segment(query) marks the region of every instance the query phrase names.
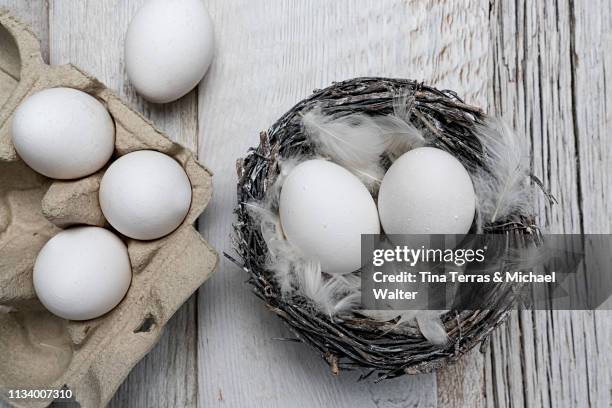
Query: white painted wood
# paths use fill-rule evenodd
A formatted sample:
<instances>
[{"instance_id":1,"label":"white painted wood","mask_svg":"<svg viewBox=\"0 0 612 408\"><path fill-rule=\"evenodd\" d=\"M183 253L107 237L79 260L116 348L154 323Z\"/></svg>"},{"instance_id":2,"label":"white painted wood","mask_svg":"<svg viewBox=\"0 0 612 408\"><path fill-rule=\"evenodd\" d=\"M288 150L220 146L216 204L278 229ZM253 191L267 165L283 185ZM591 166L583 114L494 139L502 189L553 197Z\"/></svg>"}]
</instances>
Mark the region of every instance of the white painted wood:
<instances>
[{"instance_id":1,"label":"white painted wood","mask_svg":"<svg viewBox=\"0 0 612 408\"><path fill-rule=\"evenodd\" d=\"M532 148L534 172L549 186L560 202L552 208L546 208L540 200L541 221L553 233L570 232L610 233L612 187L609 174L611 163L610 133L612 129L609 113L610 97L605 84L610 82L610 59L607 55L611 42L608 32L612 17L609 1L579 2L533 2L517 0L493 3L491 10L491 47L489 108L513 123L526 134ZM612 366L609 349L612 326L610 312L537 311L516 313L492 337L491 346L483 356L476 351L467 358L477 361L478 370L465 370L463 384L484 390L483 397L475 406L500 407L522 406L545 407L611 406ZM462 406L459 396L440 406ZM444 392L445 384L438 382L438 395Z\"/></svg>"},{"instance_id":2,"label":"white painted wood","mask_svg":"<svg viewBox=\"0 0 612 408\"><path fill-rule=\"evenodd\" d=\"M574 2L571 21L573 26L573 51L575 55L573 67L574 115L580 171L579 175L582 204L582 223L585 232L598 233L612 233L612 146L612 93L609 88L612 78L612 34L610 30L612 23L612 2L604 0L599 0L588 4L584 2ZM585 330L578 326L577 330L584 330L585 336L583 346L586 357L587 384L589 388L588 401L593 406L612 406L612 355L609 351L612 337L612 313L609 309L590 313L582 313ZM608 305L612 305L609 298Z\"/></svg>"},{"instance_id":3,"label":"white painted wood","mask_svg":"<svg viewBox=\"0 0 612 408\"><path fill-rule=\"evenodd\" d=\"M611 232L612 214L612 139L612 94L607 89L612 81L612 34L612 3L608 0L581 1L473 0L300 0L206 0L217 29L217 57L201 88L175 104L159 108L143 102L128 84L123 69L122 41L129 19L144 0L0 0L0 7L5 7L33 26L47 56L51 37L51 63L72 62L99 78L171 136L196 149L198 134L200 159L215 171L214 199L201 221L201 231L220 250L231 251L228 240L235 198L234 160L257 142L257 133L313 89L334 81L360 75L384 75L410 77L457 90L469 102L485 106L509 120L527 135L533 154L533 168L558 197L559 205L547 209L540 201L542 220L552 232ZM317 356L301 345L271 340L289 334L247 289L244 273L224 260L216 276L201 289L198 303L192 298L172 320L159 345L135 368L110 405L140 407L159 406L294 407L511 407L609 407L612 396L611 316L609 312L516 312L494 335L484 354L474 349L460 363L432 375L403 378L377 385L355 382L356 375L331 376Z\"/></svg>"},{"instance_id":4,"label":"white painted wood","mask_svg":"<svg viewBox=\"0 0 612 408\"><path fill-rule=\"evenodd\" d=\"M197 147L197 99L195 91L176 103L164 106L154 106L143 101L129 84L124 70L123 47L123 38L132 16L144 0L133 1L111 0L101 1L59 0L49 2L50 40L50 59L52 64L72 63L95 76L120 95L124 101L153 121L156 125L174 139L196 151ZM176 314L170 321L159 343L134 369L111 402L111 406L128 407L196 407L196 343L197 335L195 301L194 295Z\"/></svg>"},{"instance_id":5,"label":"white painted wood","mask_svg":"<svg viewBox=\"0 0 612 408\"><path fill-rule=\"evenodd\" d=\"M15 16L19 18L23 22L29 25L40 41L43 58L48 62L49 40L48 7L47 1L41 0L0 0L0 8L4 8L8 10Z\"/></svg>"},{"instance_id":6,"label":"white painted wood","mask_svg":"<svg viewBox=\"0 0 612 408\"><path fill-rule=\"evenodd\" d=\"M200 157L215 172L213 201L201 219L201 230L208 241L222 251L231 251L229 238L236 199L235 159L244 155L249 147L258 144L258 134L295 103L310 94L313 89L329 85L332 81L365 75L409 77L456 89L472 103L485 103L487 89L488 1L391 1L315 0L292 1L238 0L208 0L208 6L214 22L217 41L216 59L199 93ZM278 342L271 338L289 335L284 328L249 291L244 272L224 259L217 274L199 292L199 406L252 407L402 407L407 406L430 407L436 405L436 375L406 377L376 385L370 382L356 383L357 375L347 374L335 379L317 354L299 344Z\"/></svg>"}]
</instances>

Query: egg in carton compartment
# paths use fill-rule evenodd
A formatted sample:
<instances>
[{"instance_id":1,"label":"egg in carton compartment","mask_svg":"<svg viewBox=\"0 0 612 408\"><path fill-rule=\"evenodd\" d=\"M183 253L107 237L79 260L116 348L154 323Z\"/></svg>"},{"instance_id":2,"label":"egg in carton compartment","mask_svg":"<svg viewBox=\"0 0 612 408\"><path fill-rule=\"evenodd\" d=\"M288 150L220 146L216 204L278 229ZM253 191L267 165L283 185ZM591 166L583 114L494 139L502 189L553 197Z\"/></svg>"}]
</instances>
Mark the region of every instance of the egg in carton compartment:
<instances>
[{"instance_id":1,"label":"egg in carton compartment","mask_svg":"<svg viewBox=\"0 0 612 408\"><path fill-rule=\"evenodd\" d=\"M212 274L218 262L218 255L193 226L211 198L212 176L210 171L198 163L191 151L172 141L139 114L128 107L110 90L97 80L72 65L50 66L43 61L36 36L6 11L0 10L0 396L8 399L9 389L70 389L82 407L101 407L106 405L130 371L154 346L171 316ZM20 160L11 141L11 118L18 105L28 96L41 90L56 87L70 87L86 92L103 103L114 120L116 136L113 159L137 150L155 150L171 156L182 165L192 185L192 205L183 223L171 234L153 241L139 241L122 237L128 248L133 277L129 291L119 305L108 313L96 319L78 322L61 319L46 311L36 297L32 281L32 270L38 252L49 239L64 228L76 225L90 225L108 227L98 203L98 190L105 168L88 177L67 181L52 180L34 172ZM11 399L11 403L21 407L48 406L50 399Z\"/></svg>"}]
</instances>

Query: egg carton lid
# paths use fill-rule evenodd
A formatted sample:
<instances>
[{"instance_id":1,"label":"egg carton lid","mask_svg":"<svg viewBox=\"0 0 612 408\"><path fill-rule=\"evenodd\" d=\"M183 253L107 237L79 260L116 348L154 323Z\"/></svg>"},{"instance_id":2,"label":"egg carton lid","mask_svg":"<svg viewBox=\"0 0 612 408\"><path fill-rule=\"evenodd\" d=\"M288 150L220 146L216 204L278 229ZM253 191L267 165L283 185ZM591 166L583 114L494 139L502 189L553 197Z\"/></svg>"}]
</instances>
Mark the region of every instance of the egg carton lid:
<instances>
[{"instance_id":1,"label":"egg carton lid","mask_svg":"<svg viewBox=\"0 0 612 408\"><path fill-rule=\"evenodd\" d=\"M0 175L0 319L0 395L6 399L9 389L71 389L82 407L101 407L106 405L132 368L154 346L171 316L203 282L210 277L218 262L217 254L192 225L208 204L212 193L212 173L196 160L192 152L168 138L147 120L124 104L115 94L94 78L71 65L49 66L43 61L38 40L30 30L6 11L0 9ZM32 269L38 251L49 239L63 228L78 224L108 226L99 207L97 195L103 171L82 179L67 181L51 180L30 170L18 157L11 141L11 118L18 104L33 92L59 86L79 89L95 97L105 105L115 121L116 135L114 158L136 150L151 149L170 155L183 166L192 184L192 202L188 215L179 228L169 235L155 241L137 241L122 237L127 245L133 272L132 284L126 296L116 308L100 318L81 322L69 321L54 316L45 310L35 296L32 281ZM46 407L52 400L13 399L9 402L19 407Z\"/></svg>"}]
</instances>

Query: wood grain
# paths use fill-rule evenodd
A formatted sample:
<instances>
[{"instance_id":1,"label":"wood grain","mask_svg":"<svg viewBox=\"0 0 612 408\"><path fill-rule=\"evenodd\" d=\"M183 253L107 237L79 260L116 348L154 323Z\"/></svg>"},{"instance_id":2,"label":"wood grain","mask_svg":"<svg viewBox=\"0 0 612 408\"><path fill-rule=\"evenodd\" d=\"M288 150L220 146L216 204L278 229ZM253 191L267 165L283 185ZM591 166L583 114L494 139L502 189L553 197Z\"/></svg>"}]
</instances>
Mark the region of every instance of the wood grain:
<instances>
[{"instance_id":1,"label":"wood grain","mask_svg":"<svg viewBox=\"0 0 612 408\"><path fill-rule=\"evenodd\" d=\"M586 203L586 195L609 197L612 190L600 185L587 186L581 181L583 172L601 171L606 164L603 160L580 161L581 148L600 149L606 145L597 141L600 137L596 132L580 135L585 129L579 124L577 115L579 99L591 101L596 106L604 102L594 93L583 93L576 80L578 65L583 65L578 50L600 56L604 50L598 42L604 33L591 26L590 39L577 37L578 21L605 10L605 6L588 2L517 2L515 10L497 9L498 27L507 27L518 32L503 33L499 38L518 38L516 50L505 52L496 69L500 79L493 88L496 110L511 117L531 139L534 172L544 180L559 200L559 204L550 209L540 208L550 232L609 232L610 211L601 211ZM489 356L495 380L490 406L520 406L525 403L540 406L610 406L610 376L612 368L596 351L598 347L597 332L610 331L610 322L598 329L594 312L539 311L516 314L504 329L496 332L493 342L500 341ZM504 73L515 71L515 77L504 79ZM608 226L601 229L601 221L607 219ZM497 367L506 368L502 373Z\"/></svg>"},{"instance_id":2,"label":"wood grain","mask_svg":"<svg viewBox=\"0 0 612 408\"><path fill-rule=\"evenodd\" d=\"M231 251L229 240L236 197L235 159L244 155L249 147L258 144L258 134L295 103L310 94L313 89L329 85L333 81L364 75L409 77L456 89L470 102L484 103L487 91L488 1L381 1L323 0L287 1L239 0L235 1L209 0L208 5L216 26L217 52L215 61L200 89L200 157L215 173L214 199L199 223L205 238L221 251ZM244 272L223 260L217 274L199 292L199 405L237 407L373 407L436 406L435 375L406 377L376 385L369 382L356 383L357 374L345 374L335 379L317 355L300 344L282 343L272 339L289 335L284 328L249 291Z\"/></svg>"},{"instance_id":3,"label":"wood grain","mask_svg":"<svg viewBox=\"0 0 612 408\"><path fill-rule=\"evenodd\" d=\"M126 78L123 55L123 36L133 15L144 0L126 2L120 0L98 1L60 0L49 2L49 14L50 60L52 64L72 63L95 76L120 95L124 101L153 121L158 127L175 140L196 151L197 147L197 99L195 91L173 104L158 106L148 104L137 95ZM196 344L197 336L195 301L194 295L175 315L169 322L159 343L134 369L120 388L110 405L118 407L175 407L196 407L197 371Z\"/></svg>"},{"instance_id":4,"label":"wood grain","mask_svg":"<svg viewBox=\"0 0 612 408\"><path fill-rule=\"evenodd\" d=\"M29 25L32 30L40 40L43 58L48 62L49 50L49 30L48 7L48 2L43 0L0 0L0 8L4 8L8 10L15 16L25 23Z\"/></svg>"},{"instance_id":5,"label":"wood grain","mask_svg":"<svg viewBox=\"0 0 612 408\"><path fill-rule=\"evenodd\" d=\"M490 16L491 46L489 109L504 117L525 135L531 146L533 170L553 192L560 203L550 208L539 202L541 221L551 233L572 232L609 233L612 215L609 198L612 194L609 172L601 169L611 169L609 133L612 129L606 108L611 100L605 86L610 81L608 50L611 38L605 29L612 23L609 2L533 2L516 0L493 2ZM556 407L610 407L612 366L608 353L602 353L604 339L610 339L610 312L535 311L514 313L506 324L493 334L489 348L483 356L476 351L462 361L475 361L468 369L456 371L453 367L437 375L446 379L438 384L438 395L444 394L447 386L463 376L462 388L469 386L484 390L481 399L468 406L507 407L513 406ZM439 406L462 406L462 395L457 395Z\"/></svg>"},{"instance_id":6,"label":"wood grain","mask_svg":"<svg viewBox=\"0 0 612 408\"><path fill-rule=\"evenodd\" d=\"M201 160L215 171L213 200L200 222L201 233L220 251L231 251L229 240L235 196L234 161L259 141L256 136L295 102L332 81L363 75L384 75L414 78L458 91L469 102L478 104L507 119L524 134L531 148L533 170L553 192L560 203L550 208L539 202L541 221L552 232L612 232L612 110L612 93L607 89L612 81L612 3L608 0L579 1L477 0L301 0L206 0L215 25L217 59L200 88L177 103L161 107L148 104L138 97L125 78L122 45L124 32L133 13L145 0L0 0L0 7L5 7L32 25L52 63L72 62L99 78L171 136L199 152ZM298 344L277 342L272 338L290 335L249 291L243 272L224 260L217 274L172 319L159 345L135 368L112 402L111 406L342 407L612 407L611 313L607 312L517 312L495 333L485 351L473 350L457 364L432 375L402 378L381 384L355 383L356 373L332 378L326 366L308 349Z\"/></svg>"}]
</instances>

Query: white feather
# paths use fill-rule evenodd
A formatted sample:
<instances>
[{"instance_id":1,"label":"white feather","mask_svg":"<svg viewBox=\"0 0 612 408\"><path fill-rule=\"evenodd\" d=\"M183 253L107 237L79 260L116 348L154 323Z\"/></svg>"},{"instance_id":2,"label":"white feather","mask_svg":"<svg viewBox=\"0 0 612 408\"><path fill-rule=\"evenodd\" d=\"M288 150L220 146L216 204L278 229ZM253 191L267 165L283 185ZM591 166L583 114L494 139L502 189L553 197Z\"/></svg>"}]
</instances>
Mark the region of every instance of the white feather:
<instances>
[{"instance_id":1,"label":"white feather","mask_svg":"<svg viewBox=\"0 0 612 408\"><path fill-rule=\"evenodd\" d=\"M307 298L322 312L332 316L338 313L349 311L356 307L360 301L360 283L359 278L352 275L344 275L328 277L321 272L320 264L305 257L301 251L287 240L283 232L278 211L278 204L282 185L293 168L303 160L303 158L293 158L280 163L280 172L273 185L268 188L266 199L262 202L249 202L244 204L253 218L259 225L262 236L267 245L268 251L266 262L266 268L273 273L283 295L287 296L298 291Z\"/></svg>"},{"instance_id":2,"label":"white feather","mask_svg":"<svg viewBox=\"0 0 612 408\"><path fill-rule=\"evenodd\" d=\"M389 331L401 332L409 328L417 328L430 343L441 346L447 344L448 340L448 336L440 317L449 310L424 310L418 309L418 305L425 309L431 297L435 293L429 293L426 284L420 282L410 283L410 290L415 290L420 292L418 303L414 303L415 309L405 310L368 310L359 312L381 322L386 322L398 319L396 323L391 327ZM410 271L414 273L418 273L418 269L412 269L406 265L392 264L387 264L385 272L392 275L404 271ZM382 244L382 249L392 249L395 245L387 238ZM454 294L450 294L443 293L446 298L447 304L451 304L454 299ZM395 287L400 288L405 285L397 283ZM438 296L442 294L435 292Z\"/></svg>"},{"instance_id":3,"label":"white feather","mask_svg":"<svg viewBox=\"0 0 612 408\"><path fill-rule=\"evenodd\" d=\"M477 203L478 216L477 221L479 233L484 225L515 215L529 215L532 203L532 188L529 183L529 167L528 156L525 148L526 143L518 138L516 134L501 120L490 118L482 125L477 126L476 135L483 149L483 168L477 170L472 176L475 192L478 198Z\"/></svg>"},{"instance_id":4,"label":"white feather","mask_svg":"<svg viewBox=\"0 0 612 408\"><path fill-rule=\"evenodd\" d=\"M431 343L435 345L442 346L446 345L449 341L449 337L443 324L438 311L421 311L416 314L416 319L419 329L425 338Z\"/></svg>"},{"instance_id":5,"label":"white feather","mask_svg":"<svg viewBox=\"0 0 612 408\"><path fill-rule=\"evenodd\" d=\"M302 265L303 267L296 269L299 291L315 305L318 310L330 316L333 316L341 312L353 309L360 302L360 294L348 291L344 281L336 278L336 276L327 277L322 273L320 263L313 261L307 261Z\"/></svg>"},{"instance_id":6,"label":"white feather","mask_svg":"<svg viewBox=\"0 0 612 408\"><path fill-rule=\"evenodd\" d=\"M278 205L282 186L288 176L295 167L303 161L308 159L304 157L300 156L282 160L278 162L279 173L271 186L267 189L265 201L265 206L272 211L278 212Z\"/></svg>"},{"instance_id":7,"label":"white feather","mask_svg":"<svg viewBox=\"0 0 612 408\"><path fill-rule=\"evenodd\" d=\"M381 165L382 155L387 154L392 161L410 149L425 144L425 140L419 131L408 121L395 115L377 116L371 116L364 114L352 114L336 118L324 114L318 107L302 115L302 119L306 132L315 145L318 153L328 158L352 172L374 193L377 189L386 170Z\"/></svg>"},{"instance_id":8,"label":"white feather","mask_svg":"<svg viewBox=\"0 0 612 408\"><path fill-rule=\"evenodd\" d=\"M376 118L376 122L380 129L385 141L385 154L389 157L391 161L394 161L406 152L415 148L425 146L427 143L421 132L410 122L394 115L388 115Z\"/></svg>"},{"instance_id":9,"label":"white feather","mask_svg":"<svg viewBox=\"0 0 612 408\"><path fill-rule=\"evenodd\" d=\"M318 146L319 153L333 158L343 165L351 165L350 167L360 167L378 161L385 149L385 145L377 124L370 116L362 114L352 114L336 118L325 114L318 107L304 114L302 119L307 133L312 137L314 142Z\"/></svg>"},{"instance_id":10,"label":"white feather","mask_svg":"<svg viewBox=\"0 0 612 408\"><path fill-rule=\"evenodd\" d=\"M301 260L302 256L298 249L293 246L287 241L283 235L279 216L269 208L259 203L254 202L244 203L253 218L259 222L261 234L267 246L268 250L266 261L266 268L273 272L276 280L283 294L288 294L293 290L295 281L293 273L294 266L293 265Z\"/></svg>"},{"instance_id":11,"label":"white feather","mask_svg":"<svg viewBox=\"0 0 612 408\"><path fill-rule=\"evenodd\" d=\"M407 328L418 328L426 339L431 343L435 345L444 346L449 342L449 338L440 316L448 311L445 310L441 311L431 310L361 310L359 313L378 321L383 322L388 322L397 319L397 321L389 331L401 332Z\"/></svg>"},{"instance_id":12,"label":"white feather","mask_svg":"<svg viewBox=\"0 0 612 408\"><path fill-rule=\"evenodd\" d=\"M358 312L363 315L378 321L381 322L388 322L393 320L401 316L405 312L410 312L411 316L408 317L404 320L409 323L414 322L414 317L412 311L390 310L369 310L363 309Z\"/></svg>"},{"instance_id":13,"label":"white feather","mask_svg":"<svg viewBox=\"0 0 612 408\"><path fill-rule=\"evenodd\" d=\"M414 95L407 91L401 91L396 94L393 99L393 107L394 115L403 120L407 122L410 122L415 101Z\"/></svg>"},{"instance_id":14,"label":"white feather","mask_svg":"<svg viewBox=\"0 0 612 408\"><path fill-rule=\"evenodd\" d=\"M361 114L353 114L337 118L322 113L321 109L316 108L304 114L302 119L306 132L316 147L318 153L328 158L352 172L373 191L381 181L385 171L380 164L380 159L385 149L385 144L378 126L371 117Z\"/></svg>"},{"instance_id":15,"label":"white feather","mask_svg":"<svg viewBox=\"0 0 612 408\"><path fill-rule=\"evenodd\" d=\"M391 160L394 161L406 152L415 148L424 146L428 143L423 134L411 123L412 112L415 100L413 96L406 92L401 92L393 98L393 106L394 114L388 116L389 120L394 121L396 126L397 132L391 135L387 140L387 153Z\"/></svg>"},{"instance_id":16,"label":"white feather","mask_svg":"<svg viewBox=\"0 0 612 408\"><path fill-rule=\"evenodd\" d=\"M259 224L262 236L267 245L268 251L266 262L266 268L273 272L282 293L286 295L294 289L296 283L294 270L295 266L304 263L304 257L298 248L289 243L283 232L278 211L278 204L282 185L292 169L304 159L298 157L279 162L280 171L273 185L268 188L266 197L263 202L249 202L244 204L251 215Z\"/></svg>"}]
</instances>

